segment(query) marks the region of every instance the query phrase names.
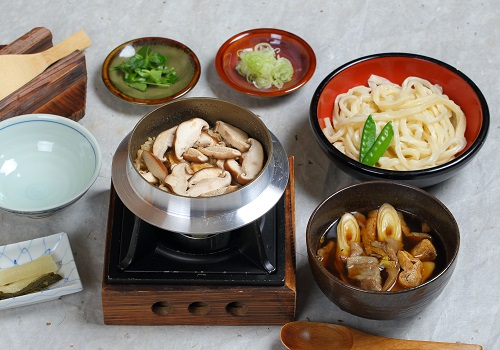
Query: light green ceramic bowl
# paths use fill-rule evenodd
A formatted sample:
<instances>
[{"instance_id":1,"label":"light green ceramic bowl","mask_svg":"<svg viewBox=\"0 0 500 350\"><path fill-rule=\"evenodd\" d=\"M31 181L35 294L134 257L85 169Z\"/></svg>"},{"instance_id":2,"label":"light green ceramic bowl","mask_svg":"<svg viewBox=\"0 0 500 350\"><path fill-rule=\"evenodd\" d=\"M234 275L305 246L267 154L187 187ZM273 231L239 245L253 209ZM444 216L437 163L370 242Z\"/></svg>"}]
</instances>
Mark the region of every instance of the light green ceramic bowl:
<instances>
[{"instance_id":1,"label":"light green ceramic bowl","mask_svg":"<svg viewBox=\"0 0 500 350\"><path fill-rule=\"evenodd\" d=\"M76 201L87 192L98 176L101 166L101 150L94 136L79 123L60 116L44 114L32 114L14 117L0 122L0 209L19 215L33 217L40 217L47 216L68 206Z\"/></svg>"}]
</instances>

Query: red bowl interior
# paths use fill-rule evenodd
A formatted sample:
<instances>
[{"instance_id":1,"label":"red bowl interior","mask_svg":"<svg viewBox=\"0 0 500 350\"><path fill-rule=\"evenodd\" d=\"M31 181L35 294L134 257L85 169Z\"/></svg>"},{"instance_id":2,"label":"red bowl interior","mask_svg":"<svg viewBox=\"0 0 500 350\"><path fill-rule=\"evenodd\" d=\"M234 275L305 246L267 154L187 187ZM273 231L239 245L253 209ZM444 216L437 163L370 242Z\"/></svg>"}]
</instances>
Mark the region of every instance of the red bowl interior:
<instances>
[{"instance_id":1,"label":"red bowl interior","mask_svg":"<svg viewBox=\"0 0 500 350\"><path fill-rule=\"evenodd\" d=\"M290 93L296 90L305 84L312 76L315 70L316 64L316 60L315 55L311 47L301 38L291 33L276 29L262 28L247 31L237 34L226 41L219 49L215 59L216 69L218 74L224 82L237 91L251 95L262 97L269 97L282 95ZM237 54L239 50L250 49L262 42L270 43L273 48L280 48L279 55L288 59L292 64L294 68L294 73L290 82L285 83L283 87L279 89L274 86L268 89L259 89L246 81L235 69L239 59Z\"/></svg>"},{"instance_id":2,"label":"red bowl interior","mask_svg":"<svg viewBox=\"0 0 500 350\"><path fill-rule=\"evenodd\" d=\"M317 114L320 127L324 128L323 119L332 115L335 99L339 93L344 93L354 86L363 85L367 86L368 77L373 74L381 76L388 79L394 83L401 84L409 75L423 78L434 84L439 84L443 89L443 93L460 106L465 114L467 123L465 134L467 144L462 153L469 148L479 135L483 120L483 111L480 99L472 86L451 67L417 57L393 56L372 58L349 65L335 74L325 86L318 100Z\"/></svg>"}]
</instances>

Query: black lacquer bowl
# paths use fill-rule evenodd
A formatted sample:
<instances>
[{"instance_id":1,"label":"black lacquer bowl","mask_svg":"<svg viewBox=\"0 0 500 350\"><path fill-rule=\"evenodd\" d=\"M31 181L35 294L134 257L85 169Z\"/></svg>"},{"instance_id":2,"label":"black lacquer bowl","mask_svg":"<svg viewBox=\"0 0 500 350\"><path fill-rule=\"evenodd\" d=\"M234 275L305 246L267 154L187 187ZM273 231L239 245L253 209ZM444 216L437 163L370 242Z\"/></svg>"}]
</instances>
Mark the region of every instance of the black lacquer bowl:
<instances>
[{"instance_id":1,"label":"black lacquer bowl","mask_svg":"<svg viewBox=\"0 0 500 350\"><path fill-rule=\"evenodd\" d=\"M414 186L399 182L385 181L367 181L346 187L331 195L316 208L309 219L306 232L306 241L308 258L313 276L323 293L332 301L343 310L354 315L371 319L393 319L413 316L421 311L435 300L441 293L449 281L455 268L460 242L460 235L458 225L451 212L437 199L427 192ZM325 268L317 257L317 252L320 247L320 239L329 227L346 212L361 211L368 211L379 207L386 202L391 204L398 210L412 214L432 227L442 243L442 249L437 251L441 256L442 266L432 278L416 287L397 291L381 292L363 290L345 282Z\"/></svg>"}]
</instances>

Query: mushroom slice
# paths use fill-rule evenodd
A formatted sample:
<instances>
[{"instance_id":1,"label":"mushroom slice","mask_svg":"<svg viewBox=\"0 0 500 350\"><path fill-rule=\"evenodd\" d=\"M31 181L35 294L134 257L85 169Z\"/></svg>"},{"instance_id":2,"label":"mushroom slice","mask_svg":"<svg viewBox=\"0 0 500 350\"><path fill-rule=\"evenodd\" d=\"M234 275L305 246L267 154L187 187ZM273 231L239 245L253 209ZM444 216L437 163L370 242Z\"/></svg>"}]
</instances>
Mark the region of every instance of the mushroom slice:
<instances>
[{"instance_id":1,"label":"mushroom slice","mask_svg":"<svg viewBox=\"0 0 500 350\"><path fill-rule=\"evenodd\" d=\"M215 127L215 131L219 133L226 142L228 144L236 148L241 152L247 152L251 145L247 142L249 137L247 133L240 129L222 121L217 121Z\"/></svg>"},{"instance_id":2,"label":"mushroom slice","mask_svg":"<svg viewBox=\"0 0 500 350\"><path fill-rule=\"evenodd\" d=\"M179 124L175 132L174 141L174 148L175 154L178 159L183 159L182 157L183 153L187 151L200 137L202 130L205 130L209 128L209 124L204 120L200 118L193 118Z\"/></svg>"},{"instance_id":3,"label":"mushroom slice","mask_svg":"<svg viewBox=\"0 0 500 350\"><path fill-rule=\"evenodd\" d=\"M233 148L217 145L215 146L210 146L202 148L199 148L200 152L201 152L207 156L217 159L225 159L236 158L240 156L241 156L241 152Z\"/></svg>"},{"instance_id":4,"label":"mushroom slice","mask_svg":"<svg viewBox=\"0 0 500 350\"><path fill-rule=\"evenodd\" d=\"M199 138L198 139L192 146L197 148L200 147L204 147L213 146L217 144L218 142L214 137L210 136L207 132L203 131L202 131Z\"/></svg>"},{"instance_id":5,"label":"mushroom slice","mask_svg":"<svg viewBox=\"0 0 500 350\"><path fill-rule=\"evenodd\" d=\"M157 178L149 171L145 172L144 171L140 171L141 176L149 183L155 185L153 184L157 184L159 182Z\"/></svg>"},{"instance_id":6,"label":"mushroom slice","mask_svg":"<svg viewBox=\"0 0 500 350\"><path fill-rule=\"evenodd\" d=\"M233 177L233 178L237 179L242 173L242 169L239 163L234 159L227 159L224 163L224 169L230 172Z\"/></svg>"},{"instance_id":7,"label":"mushroom slice","mask_svg":"<svg viewBox=\"0 0 500 350\"><path fill-rule=\"evenodd\" d=\"M430 234L423 232L410 232L407 234L405 234L406 238L414 245L415 245L422 241L422 240L427 239L432 240L432 236Z\"/></svg>"},{"instance_id":8,"label":"mushroom slice","mask_svg":"<svg viewBox=\"0 0 500 350\"><path fill-rule=\"evenodd\" d=\"M205 193L199 196L202 197L211 197L226 194L233 192L240 188L240 186L234 185L230 185L216 190Z\"/></svg>"},{"instance_id":9,"label":"mushroom slice","mask_svg":"<svg viewBox=\"0 0 500 350\"><path fill-rule=\"evenodd\" d=\"M386 251L387 255L391 260L396 261L397 259L397 252L401 250L403 250L403 242L395 239L390 238L386 238Z\"/></svg>"},{"instance_id":10,"label":"mushroom slice","mask_svg":"<svg viewBox=\"0 0 500 350\"><path fill-rule=\"evenodd\" d=\"M164 161L166 160L165 155L166 151L173 146L174 139L175 133L177 126L171 128L160 133L155 139L152 150L154 155L160 159L160 160Z\"/></svg>"},{"instance_id":11,"label":"mushroom slice","mask_svg":"<svg viewBox=\"0 0 500 350\"><path fill-rule=\"evenodd\" d=\"M238 183L242 184L246 184L255 179L262 169L264 164L264 151L262 146L260 142L250 137L248 140L250 144L249 150L242 155L242 173L237 179Z\"/></svg>"},{"instance_id":12,"label":"mushroom slice","mask_svg":"<svg viewBox=\"0 0 500 350\"><path fill-rule=\"evenodd\" d=\"M186 193L188 186L188 181L193 173L188 163L179 163L173 167L171 173L166 177L164 182L171 191L176 194L185 196L188 194Z\"/></svg>"},{"instance_id":13,"label":"mushroom slice","mask_svg":"<svg viewBox=\"0 0 500 350\"><path fill-rule=\"evenodd\" d=\"M198 197L205 194L209 192L215 191L219 189L230 185L232 179L230 173L226 171L219 177L213 178L206 178L201 180L187 191L187 195L191 197Z\"/></svg>"},{"instance_id":14,"label":"mushroom slice","mask_svg":"<svg viewBox=\"0 0 500 350\"><path fill-rule=\"evenodd\" d=\"M396 263L396 266L385 267L385 272L387 273L387 277L382 287L382 291L390 291L393 287L396 284L399 272L399 267Z\"/></svg>"},{"instance_id":15,"label":"mushroom slice","mask_svg":"<svg viewBox=\"0 0 500 350\"><path fill-rule=\"evenodd\" d=\"M190 188L194 186L200 182L201 180L209 178L215 178L219 177L222 173L223 170L217 167L212 167L208 168L205 168L198 171L189 179L188 184L188 188Z\"/></svg>"},{"instance_id":16,"label":"mushroom slice","mask_svg":"<svg viewBox=\"0 0 500 350\"><path fill-rule=\"evenodd\" d=\"M209 158L197 149L191 147L187 149L187 150L182 156L186 161L190 162L201 163L205 163L209 161Z\"/></svg>"},{"instance_id":17,"label":"mushroom slice","mask_svg":"<svg viewBox=\"0 0 500 350\"><path fill-rule=\"evenodd\" d=\"M159 159L152 153L150 151L144 150L141 155L142 158L146 166L151 173L161 182L163 182L165 178L168 174L168 170L167 169L160 159Z\"/></svg>"},{"instance_id":18,"label":"mushroom slice","mask_svg":"<svg viewBox=\"0 0 500 350\"><path fill-rule=\"evenodd\" d=\"M400 219L398 214L394 207L388 203L384 203L378 210L377 221L377 237L380 242L385 242L387 237L402 241L402 233Z\"/></svg>"},{"instance_id":19,"label":"mushroom slice","mask_svg":"<svg viewBox=\"0 0 500 350\"><path fill-rule=\"evenodd\" d=\"M190 166L194 173L203 169L208 168L214 167L215 166L209 163L191 163Z\"/></svg>"},{"instance_id":20,"label":"mushroom slice","mask_svg":"<svg viewBox=\"0 0 500 350\"><path fill-rule=\"evenodd\" d=\"M173 149L170 150L166 152L168 153L165 154L166 158L166 162L170 170L173 169L174 166L180 163L185 162L185 160L179 160L175 155L175 153Z\"/></svg>"}]
</instances>

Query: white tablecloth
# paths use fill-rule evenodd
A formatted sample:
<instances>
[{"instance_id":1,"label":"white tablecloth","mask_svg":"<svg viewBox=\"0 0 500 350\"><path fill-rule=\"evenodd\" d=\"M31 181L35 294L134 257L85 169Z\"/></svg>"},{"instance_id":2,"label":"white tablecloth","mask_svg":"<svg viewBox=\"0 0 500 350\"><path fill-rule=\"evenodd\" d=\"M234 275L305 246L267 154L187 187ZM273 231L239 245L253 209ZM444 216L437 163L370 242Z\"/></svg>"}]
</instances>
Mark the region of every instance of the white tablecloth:
<instances>
[{"instance_id":1,"label":"white tablecloth","mask_svg":"<svg viewBox=\"0 0 500 350\"><path fill-rule=\"evenodd\" d=\"M215 326L109 326L103 324L101 289L112 158L118 144L150 108L130 105L118 100L107 91L101 79L101 66L108 53L118 45L133 38L152 36L168 37L184 43L197 54L202 66L201 80L187 97L208 96L233 101L257 113L281 142L289 155L295 156L297 273L297 319L339 323L380 335L399 338L482 344L485 349L500 349L500 209L499 106L500 8L495 0L476 2L446 1L270 1L132 1L19 0L1 2L0 44L8 44L33 28L41 25L52 31L55 44L80 29L84 29L94 43L85 51L88 73L88 85L86 115L80 122L96 136L103 152L103 166L99 177L88 193L69 209L45 219L33 220L0 212L0 246L63 231L68 233L84 287L84 291L49 302L0 312L0 343L4 349L127 349L131 348L206 349L282 349L279 336L280 326L223 327ZM461 249L455 273L445 290L433 304L416 317L395 321L376 321L359 318L343 312L326 298L317 287L310 273L305 248L305 228L311 212L331 192L357 181L337 170L323 153L313 138L308 119L310 100L317 86L333 69L355 58L370 54L391 51L418 53L444 61L462 71L478 85L488 101L491 114L491 126L487 141L476 158L458 175L439 185L429 188L455 215L461 231ZM218 48L231 36L244 30L261 27L279 28L299 35L311 45L317 57L317 69L310 82L297 92L281 98L257 99L233 91L220 80L215 70L214 59Z\"/></svg>"}]
</instances>

